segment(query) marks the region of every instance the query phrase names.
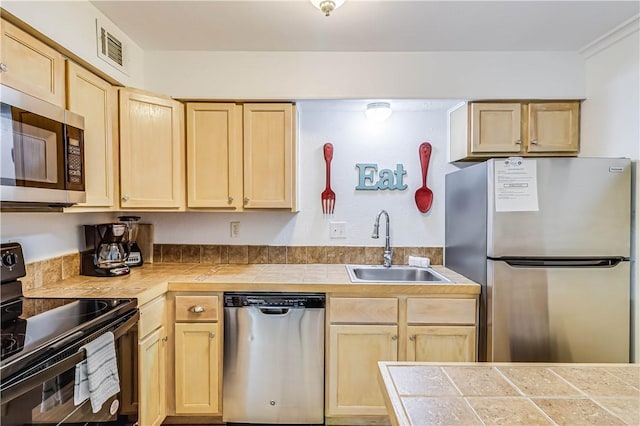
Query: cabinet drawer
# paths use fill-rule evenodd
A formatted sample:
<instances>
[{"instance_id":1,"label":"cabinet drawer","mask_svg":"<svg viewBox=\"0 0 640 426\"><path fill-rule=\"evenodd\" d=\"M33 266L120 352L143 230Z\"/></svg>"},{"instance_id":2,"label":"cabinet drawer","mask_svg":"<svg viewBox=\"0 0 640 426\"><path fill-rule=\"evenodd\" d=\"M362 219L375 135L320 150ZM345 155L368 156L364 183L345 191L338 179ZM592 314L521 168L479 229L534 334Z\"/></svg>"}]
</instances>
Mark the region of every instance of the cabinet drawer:
<instances>
[{"instance_id":1,"label":"cabinet drawer","mask_svg":"<svg viewBox=\"0 0 640 426\"><path fill-rule=\"evenodd\" d=\"M140 318L138 326L138 331L139 339L141 340L149 333L163 325L164 321L164 313L165 299L164 296L151 301L140 308Z\"/></svg>"},{"instance_id":2,"label":"cabinet drawer","mask_svg":"<svg viewBox=\"0 0 640 426\"><path fill-rule=\"evenodd\" d=\"M398 319L398 301L394 298L330 298L329 316L330 320L333 323L397 323Z\"/></svg>"},{"instance_id":3,"label":"cabinet drawer","mask_svg":"<svg viewBox=\"0 0 640 426\"><path fill-rule=\"evenodd\" d=\"M185 295L183 296L176 296L175 300L176 310L176 321L188 321L192 322L201 321L218 321L218 296L212 295Z\"/></svg>"},{"instance_id":4,"label":"cabinet drawer","mask_svg":"<svg viewBox=\"0 0 640 426\"><path fill-rule=\"evenodd\" d=\"M476 320L476 301L473 299L449 299L409 298L407 301L407 322L411 324L475 324Z\"/></svg>"}]
</instances>

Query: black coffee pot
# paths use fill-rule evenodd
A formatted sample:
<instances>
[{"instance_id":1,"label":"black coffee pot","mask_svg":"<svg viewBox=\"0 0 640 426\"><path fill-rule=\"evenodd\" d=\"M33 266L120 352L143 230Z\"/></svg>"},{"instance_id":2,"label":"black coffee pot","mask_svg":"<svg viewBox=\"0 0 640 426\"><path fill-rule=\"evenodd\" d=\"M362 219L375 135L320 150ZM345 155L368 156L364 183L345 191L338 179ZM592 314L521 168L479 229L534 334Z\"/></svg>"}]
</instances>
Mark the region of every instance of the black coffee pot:
<instances>
[{"instance_id":1,"label":"black coffee pot","mask_svg":"<svg viewBox=\"0 0 640 426\"><path fill-rule=\"evenodd\" d=\"M124 275L130 272L129 266L126 263L130 250L129 246L125 240L128 229L126 224L122 223L106 223L108 224L88 225L84 225L84 229L86 248L81 255L81 275L108 277Z\"/></svg>"}]
</instances>

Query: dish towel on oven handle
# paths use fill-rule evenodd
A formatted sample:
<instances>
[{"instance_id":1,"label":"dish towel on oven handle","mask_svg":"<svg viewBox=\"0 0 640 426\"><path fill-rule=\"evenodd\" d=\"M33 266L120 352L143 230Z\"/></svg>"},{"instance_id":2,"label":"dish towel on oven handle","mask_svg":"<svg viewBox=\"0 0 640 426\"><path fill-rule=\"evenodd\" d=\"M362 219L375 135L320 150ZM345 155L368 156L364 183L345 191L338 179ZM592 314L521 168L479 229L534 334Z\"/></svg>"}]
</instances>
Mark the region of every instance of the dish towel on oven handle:
<instances>
[{"instance_id":1,"label":"dish towel on oven handle","mask_svg":"<svg viewBox=\"0 0 640 426\"><path fill-rule=\"evenodd\" d=\"M107 332L83 346L79 349L85 351L85 359L76 365L75 372L74 399L74 404L78 405L89 398L91 403L93 413L97 413L101 409L104 402L114 395L120 392L120 388L115 349L114 336L113 332Z\"/></svg>"}]
</instances>

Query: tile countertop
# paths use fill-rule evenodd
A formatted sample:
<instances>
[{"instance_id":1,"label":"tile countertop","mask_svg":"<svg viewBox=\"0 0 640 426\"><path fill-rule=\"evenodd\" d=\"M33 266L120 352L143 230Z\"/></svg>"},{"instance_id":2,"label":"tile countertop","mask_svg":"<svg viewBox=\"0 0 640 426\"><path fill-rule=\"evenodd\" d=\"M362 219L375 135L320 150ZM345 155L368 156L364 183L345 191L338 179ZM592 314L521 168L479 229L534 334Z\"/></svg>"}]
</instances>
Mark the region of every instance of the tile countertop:
<instances>
[{"instance_id":1,"label":"tile countertop","mask_svg":"<svg viewBox=\"0 0 640 426\"><path fill-rule=\"evenodd\" d=\"M640 425L640 364L540 364L518 363L433 363L379 362L381 384L384 389L385 400L392 424L406 426L445 425Z\"/></svg>"},{"instance_id":2,"label":"tile countertop","mask_svg":"<svg viewBox=\"0 0 640 426\"><path fill-rule=\"evenodd\" d=\"M442 266L433 266L433 269L449 279L452 283L394 284L362 283L354 284L350 282L344 265L330 264L235 264L213 265L191 264L163 264L147 264L141 267L131 269L131 273L122 277L90 277L80 275L25 292L25 296L30 297L101 298L101 297L136 298L141 305L168 291L292 291L307 292L346 293L354 295L441 294L478 295L481 287L476 283Z\"/></svg>"}]
</instances>

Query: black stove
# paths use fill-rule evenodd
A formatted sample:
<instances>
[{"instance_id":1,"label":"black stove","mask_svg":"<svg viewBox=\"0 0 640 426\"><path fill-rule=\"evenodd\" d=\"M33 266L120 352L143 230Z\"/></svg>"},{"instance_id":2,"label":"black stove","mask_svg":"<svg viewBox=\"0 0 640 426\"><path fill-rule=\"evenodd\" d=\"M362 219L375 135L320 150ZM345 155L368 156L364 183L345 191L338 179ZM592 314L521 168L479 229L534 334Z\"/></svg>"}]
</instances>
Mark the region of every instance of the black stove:
<instances>
[{"instance_id":1,"label":"black stove","mask_svg":"<svg viewBox=\"0 0 640 426\"><path fill-rule=\"evenodd\" d=\"M65 348L75 350L85 343L86 338L97 332L112 320L129 312L134 313L136 302L128 299L62 299L40 298L23 298L9 307L11 316L19 315L8 321L2 320L1 340L2 352L0 360L0 378L3 388L10 377L26 369L49 359L51 355ZM5 313L5 307L1 312Z\"/></svg>"},{"instance_id":2,"label":"black stove","mask_svg":"<svg viewBox=\"0 0 640 426\"><path fill-rule=\"evenodd\" d=\"M29 392L43 398L42 386L47 387L50 381L70 377L75 365L85 358L81 346L107 332L113 332L116 339L136 324L138 317L137 302L131 299L117 299L28 298L23 296L20 279L26 275L21 246L16 243L1 244L0 265L2 285L0 292L0 320L1 324L0 341L0 393L2 404L2 424L20 425L23 420L17 421L4 415L13 406L22 405L16 402ZM25 424L36 419L24 419Z\"/></svg>"}]
</instances>

